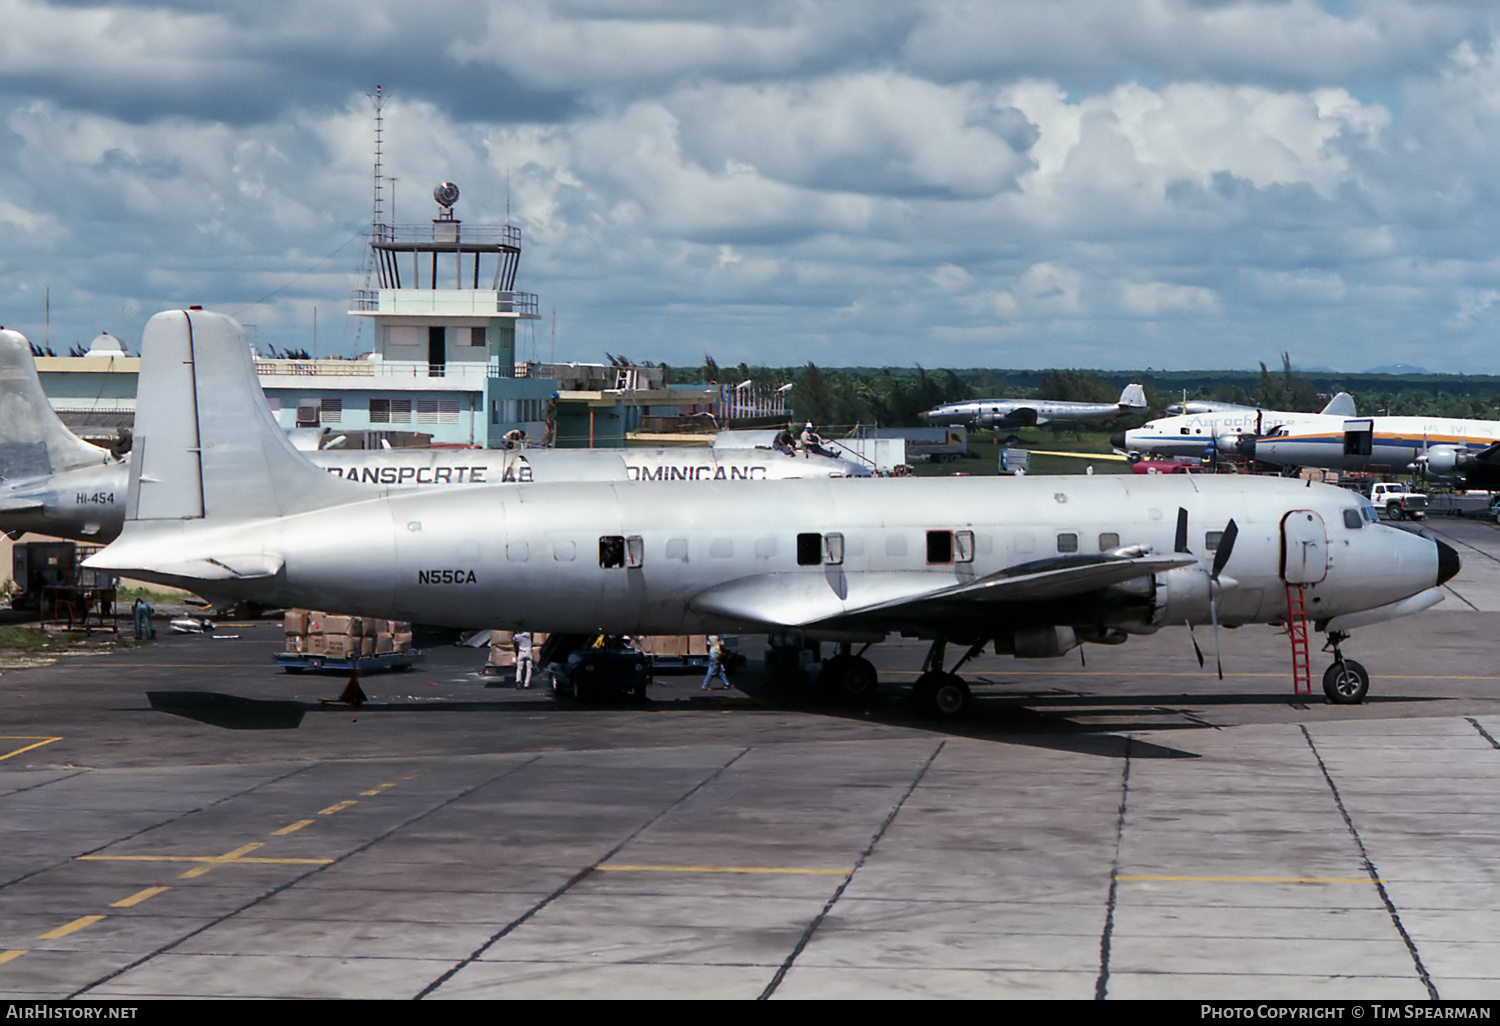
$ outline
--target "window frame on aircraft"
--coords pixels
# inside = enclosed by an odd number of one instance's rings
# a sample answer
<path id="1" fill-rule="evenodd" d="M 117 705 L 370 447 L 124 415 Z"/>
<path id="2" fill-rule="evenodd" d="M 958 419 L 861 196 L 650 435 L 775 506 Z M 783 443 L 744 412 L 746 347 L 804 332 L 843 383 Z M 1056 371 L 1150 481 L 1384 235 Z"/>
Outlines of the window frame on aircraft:
<path id="1" fill-rule="evenodd" d="M 841 565 L 844 561 L 844 535 L 835 532 L 823 535 L 823 555 L 824 563 L 828 565 Z"/>
<path id="2" fill-rule="evenodd" d="M 821 534 L 813 532 L 802 532 L 797 535 L 796 553 L 798 566 L 812 566 L 821 565 L 823 554 L 823 540 Z"/>
<path id="3" fill-rule="evenodd" d="M 1204 541 L 1205 550 L 1212 552 L 1216 551 L 1221 543 L 1224 531 L 1220 530 L 1214 530 L 1205 532 Z"/>
<path id="4" fill-rule="evenodd" d="M 945 530 L 927 530 L 926 535 L 926 563 L 930 566 L 950 565 L 954 563 L 954 549 L 953 532 Z"/>
<path id="5" fill-rule="evenodd" d="M 608 535 L 599 537 L 599 564 L 602 569 L 635 569 L 643 566 L 644 556 L 644 542 L 642 536 L 638 535 L 625 536 Z"/>
<path id="6" fill-rule="evenodd" d="M 968 530 L 954 531 L 954 563 L 965 564 L 973 562 L 976 548 L 974 531 Z"/>
<path id="7" fill-rule="evenodd" d="M 1111 551 L 1120 547 L 1120 535 L 1116 532 L 1103 532 L 1098 535 L 1098 548 L 1101 553 Z"/>

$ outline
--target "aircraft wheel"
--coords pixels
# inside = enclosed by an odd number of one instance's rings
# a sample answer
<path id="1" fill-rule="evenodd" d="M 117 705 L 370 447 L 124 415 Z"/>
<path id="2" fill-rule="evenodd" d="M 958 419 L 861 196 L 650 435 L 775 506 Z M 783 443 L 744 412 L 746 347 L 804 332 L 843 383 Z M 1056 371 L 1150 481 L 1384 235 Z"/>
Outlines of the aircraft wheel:
<path id="1" fill-rule="evenodd" d="M 842 655 L 833 658 L 825 665 L 820 676 L 820 682 L 832 698 L 859 701 L 868 699 L 876 692 L 878 684 L 878 673 L 869 661 L 861 657 Z"/>
<path id="2" fill-rule="evenodd" d="M 1369 688 L 1369 675 L 1361 664 L 1352 660 L 1341 660 L 1332 664 L 1324 674 L 1323 687 L 1328 701 L 1334 704 L 1358 704 L 1363 702 Z"/>
<path id="3" fill-rule="evenodd" d="M 962 715 L 970 703 L 971 693 L 962 678 L 954 674 L 938 672 L 929 672 L 919 677 L 915 683 L 913 695 L 919 710 L 926 715 L 942 719 L 954 719 Z"/>

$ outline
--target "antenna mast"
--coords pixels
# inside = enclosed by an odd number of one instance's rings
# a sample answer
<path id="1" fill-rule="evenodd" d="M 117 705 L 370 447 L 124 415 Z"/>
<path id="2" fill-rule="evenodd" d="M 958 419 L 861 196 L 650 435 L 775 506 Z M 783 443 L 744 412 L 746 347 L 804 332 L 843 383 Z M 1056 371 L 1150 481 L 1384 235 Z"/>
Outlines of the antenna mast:
<path id="1" fill-rule="evenodd" d="M 372 235 L 377 238 L 383 235 L 382 185 L 383 175 L 382 160 L 383 125 L 383 95 L 381 87 L 378 83 L 373 98 L 375 113 L 375 145 L 373 183 Z"/>

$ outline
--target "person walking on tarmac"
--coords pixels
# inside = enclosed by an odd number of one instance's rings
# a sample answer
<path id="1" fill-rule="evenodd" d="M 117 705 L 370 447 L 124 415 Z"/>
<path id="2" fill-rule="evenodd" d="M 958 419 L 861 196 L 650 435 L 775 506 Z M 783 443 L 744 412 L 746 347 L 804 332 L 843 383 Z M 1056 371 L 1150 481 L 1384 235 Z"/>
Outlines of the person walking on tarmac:
<path id="1" fill-rule="evenodd" d="M 709 661 L 704 680 L 701 686 L 701 690 L 728 689 L 732 686 L 723 665 L 723 647 L 721 638 L 717 635 L 708 635 L 708 649 Z M 722 684 L 717 686 L 711 685 L 711 681 L 716 677 L 722 680 Z"/>
<path id="2" fill-rule="evenodd" d="M 530 688 L 533 674 L 534 663 L 533 656 L 533 636 L 531 632 L 516 632 L 513 636 L 513 645 L 515 657 L 515 685 L 519 688 Z"/>
<path id="3" fill-rule="evenodd" d="M 133 604 L 132 611 L 135 639 L 139 641 L 155 637 L 154 625 L 152 619 L 154 610 L 150 603 L 138 597 Z"/>

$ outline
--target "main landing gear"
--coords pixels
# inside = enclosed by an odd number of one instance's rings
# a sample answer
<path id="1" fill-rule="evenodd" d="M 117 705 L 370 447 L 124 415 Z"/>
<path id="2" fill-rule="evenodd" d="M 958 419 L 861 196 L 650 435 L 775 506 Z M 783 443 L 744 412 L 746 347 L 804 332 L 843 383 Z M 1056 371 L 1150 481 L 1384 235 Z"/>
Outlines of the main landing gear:
<path id="1" fill-rule="evenodd" d="M 923 671 L 914 684 L 912 698 L 919 712 L 930 717 L 942 719 L 956 719 L 968 709 L 972 696 L 967 684 L 956 672 L 964 664 L 982 651 L 987 642 L 983 640 L 974 644 L 949 672 L 942 670 L 947 639 L 940 637 L 935 639 L 923 665 Z"/>
<path id="2" fill-rule="evenodd" d="M 848 642 L 840 644 L 837 653 L 825 663 L 819 674 L 819 683 L 831 698 L 847 701 L 862 702 L 874 696 L 878 686 L 878 674 L 873 664 L 862 656 L 869 646 L 864 646 L 857 655 L 852 653 Z"/>
<path id="3" fill-rule="evenodd" d="M 1332 648 L 1336 660 L 1324 673 L 1323 686 L 1327 700 L 1334 704 L 1358 704 L 1364 702 L 1369 686 L 1369 676 L 1363 665 L 1342 655 L 1339 645 L 1349 637 L 1348 632 L 1330 631 L 1325 649 Z"/>

